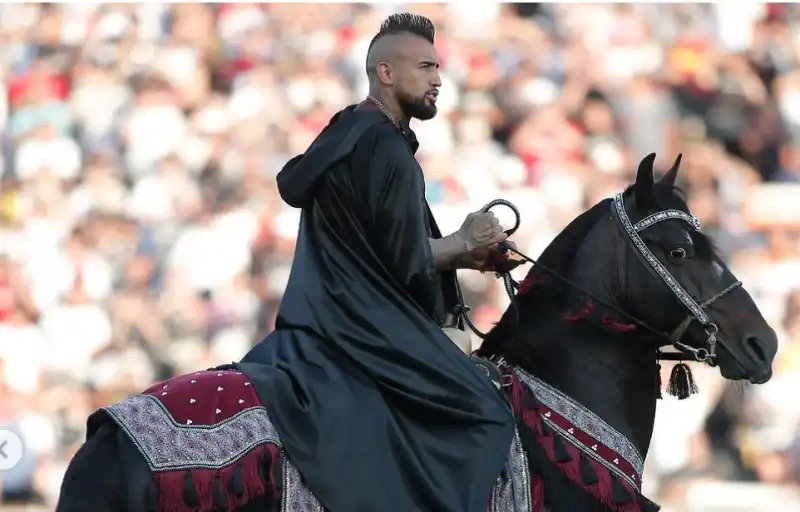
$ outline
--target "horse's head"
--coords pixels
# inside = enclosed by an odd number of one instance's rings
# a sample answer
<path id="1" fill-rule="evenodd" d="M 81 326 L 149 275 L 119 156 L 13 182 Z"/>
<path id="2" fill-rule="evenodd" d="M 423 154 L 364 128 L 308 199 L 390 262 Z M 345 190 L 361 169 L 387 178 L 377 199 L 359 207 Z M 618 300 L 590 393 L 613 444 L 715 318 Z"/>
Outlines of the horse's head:
<path id="1" fill-rule="evenodd" d="M 580 351 L 588 354 L 582 365 L 601 357 L 610 358 L 599 366 L 618 366 L 620 353 L 636 365 L 659 349 L 673 344 L 682 354 L 664 352 L 667 359 L 703 362 L 718 366 L 724 378 L 764 383 L 772 376 L 771 364 L 777 350 L 777 338 L 744 288 L 720 258 L 675 185 L 681 157 L 658 182 L 654 177 L 654 153 L 641 161 L 635 184 L 613 199 L 600 202 L 568 225 L 541 255 L 524 280 L 512 307 L 487 337 L 478 354 L 489 357 L 501 355 L 552 380 L 562 380 L 553 365 L 575 364 L 575 343 L 580 343 Z M 596 320 L 617 334 L 596 332 L 603 340 L 602 344 L 588 339 L 590 331 L 568 333 L 557 330 L 560 322 L 555 315 L 572 322 L 592 325 Z M 569 375 L 563 379 L 576 383 L 584 374 Z M 571 336 L 569 345 L 564 343 L 564 336 Z"/>
<path id="2" fill-rule="evenodd" d="M 577 217 L 551 242 L 532 267 L 502 319 L 485 338 L 478 355 L 504 361 L 536 377 L 602 419 L 591 422 L 607 423 L 633 443 L 643 458 L 647 454 L 653 429 L 659 385 L 657 358 L 701 362 L 719 367 L 723 378 L 763 383 L 770 379 L 777 346 L 776 337 L 751 298 L 718 255 L 675 185 L 681 157 L 657 183 L 654 178 L 652 154 L 641 161 L 635 184 L 612 199 L 605 199 Z M 676 366 L 669 386 L 680 399 L 692 388 L 687 372 Z"/>
<path id="3" fill-rule="evenodd" d="M 655 154 L 651 154 L 640 162 L 635 184 L 612 201 L 610 214 L 617 228 L 607 243 L 614 243 L 629 255 L 620 257 L 617 250 L 614 265 L 625 265 L 616 272 L 616 284 L 624 294 L 619 303 L 623 310 L 657 330 L 669 334 L 662 338 L 663 345 L 671 344 L 695 360 L 719 365 L 722 376 L 733 380 L 746 379 L 754 383 L 765 383 L 772 375 L 771 365 L 777 350 L 777 339 L 750 296 L 716 252 L 709 238 L 701 232 L 700 225 L 674 187 L 681 160 L 680 155 L 672 167 L 659 181 L 655 181 L 653 167 Z"/>

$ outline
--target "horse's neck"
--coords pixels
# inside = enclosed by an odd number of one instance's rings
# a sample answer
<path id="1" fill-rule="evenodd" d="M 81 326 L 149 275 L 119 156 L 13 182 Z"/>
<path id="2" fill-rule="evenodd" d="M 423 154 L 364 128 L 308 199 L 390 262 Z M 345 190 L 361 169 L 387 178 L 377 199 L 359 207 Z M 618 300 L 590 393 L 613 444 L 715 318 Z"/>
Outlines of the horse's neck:
<path id="1" fill-rule="evenodd" d="M 648 449 L 653 429 L 658 385 L 654 352 L 644 349 L 631 334 L 601 334 L 595 326 L 578 323 L 566 322 L 560 318 L 556 320 L 550 319 L 534 320 L 535 325 L 527 325 L 523 331 L 533 333 L 537 353 L 526 368 L 530 373 L 566 394 L 602 418 L 611 426 L 629 439 L 644 458 Z"/>

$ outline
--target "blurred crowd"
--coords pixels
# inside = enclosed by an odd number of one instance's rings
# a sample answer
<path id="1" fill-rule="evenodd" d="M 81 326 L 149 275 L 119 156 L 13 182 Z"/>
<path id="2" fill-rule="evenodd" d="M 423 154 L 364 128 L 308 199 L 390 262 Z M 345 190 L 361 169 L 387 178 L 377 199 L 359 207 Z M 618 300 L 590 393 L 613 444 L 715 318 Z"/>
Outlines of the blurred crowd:
<path id="1" fill-rule="evenodd" d="M 286 160 L 305 149 L 336 110 L 366 97 L 365 56 L 368 43 L 387 13 L 410 9 L 435 21 L 443 82 L 436 119 L 413 125 L 422 144 L 417 155 L 426 173 L 428 197 L 444 230 L 456 230 L 465 214 L 500 196 L 510 200 L 522 210 L 523 224 L 515 239 L 520 248 L 534 255 L 585 208 L 627 186 L 641 157 L 656 151 L 662 169 L 683 152 L 681 185 L 700 219 L 779 335 L 781 344 L 772 381 L 762 386 L 730 385 L 711 369 L 695 371 L 702 394 L 684 402 L 662 400 L 645 476 L 648 495 L 679 509 L 705 500 L 703 487 L 733 481 L 742 489 L 796 489 L 800 474 L 800 400 L 800 130 L 800 10 L 796 5 L 731 2 L 715 5 L 622 5 L 500 4 L 479 1 L 471 5 L 298 4 L 5 4 L 0 7 L 0 280 L 0 427 L 20 433 L 27 447 L 22 462 L 0 475 L 0 503 L 38 503 L 51 510 L 66 464 L 84 439 L 86 415 L 168 376 L 236 360 L 271 329 L 289 272 L 299 214 L 279 201 L 274 177 Z M 494 276 L 461 273 L 478 326 L 485 329 L 500 316 L 507 299 Z"/>

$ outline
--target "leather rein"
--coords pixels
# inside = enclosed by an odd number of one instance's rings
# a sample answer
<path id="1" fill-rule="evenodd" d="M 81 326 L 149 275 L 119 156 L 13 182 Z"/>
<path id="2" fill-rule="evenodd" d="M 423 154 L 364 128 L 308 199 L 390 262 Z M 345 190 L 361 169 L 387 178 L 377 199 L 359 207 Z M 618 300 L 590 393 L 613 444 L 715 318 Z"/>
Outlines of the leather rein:
<path id="1" fill-rule="evenodd" d="M 650 273 L 663 281 L 687 309 L 687 316 L 672 332 L 665 332 L 654 327 L 645 321 L 602 299 L 533 258 L 504 242 L 499 243 L 500 254 L 514 253 L 520 260 L 506 260 L 496 265 L 495 274 L 504 281 L 504 287 L 511 301 L 510 305 L 518 314 L 516 301 L 518 284 L 510 274 L 513 269 L 525 263 L 536 265 L 553 277 L 574 290 L 588 297 L 655 335 L 679 352 L 664 352 L 659 348 L 657 354 L 659 360 L 683 361 L 689 359 L 712 366 L 716 366 L 717 344 L 722 342 L 718 337 L 719 330 L 717 325 L 711 321 L 705 311 L 721 298 L 742 285 L 740 281 L 734 280 L 729 285 L 705 300 L 698 302 L 686 291 L 644 243 L 639 233 L 663 221 L 677 219 L 687 222 L 694 230 L 699 231 L 701 226 L 698 219 L 680 210 L 664 210 L 648 216 L 636 223 L 632 223 L 625 209 L 622 193 L 615 196 L 611 204 L 611 214 L 624 234 L 626 242 Z M 704 348 L 697 348 L 684 343 L 680 340 L 691 324 L 696 321 L 703 327 L 707 337 Z M 475 327 L 468 314 L 470 308 L 465 304 L 461 287 L 457 280 L 456 288 L 459 305 L 453 316 L 463 318 L 467 326 L 482 340 L 488 335 Z M 512 210 L 516 217 L 515 225 L 505 233 L 511 237 L 521 225 L 521 216 L 517 207 L 505 199 L 495 199 L 482 210 L 485 212 L 496 206 L 504 206 Z"/>

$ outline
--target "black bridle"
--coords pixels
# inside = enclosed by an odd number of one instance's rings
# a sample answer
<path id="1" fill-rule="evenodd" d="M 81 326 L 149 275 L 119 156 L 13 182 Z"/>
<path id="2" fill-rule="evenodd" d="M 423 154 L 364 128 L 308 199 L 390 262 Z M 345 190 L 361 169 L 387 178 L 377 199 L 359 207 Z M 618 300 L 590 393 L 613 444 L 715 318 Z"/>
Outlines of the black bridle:
<path id="1" fill-rule="evenodd" d="M 602 299 L 505 242 L 500 244 L 500 252 L 505 253 L 510 252 L 520 257 L 522 261 L 514 261 L 510 267 L 496 269 L 497 277 L 503 279 L 505 288 L 511 301 L 511 306 L 518 314 L 516 302 L 516 289 L 518 285 L 510 275 L 511 270 L 526 262 L 538 266 L 554 278 L 648 331 L 675 348 L 678 352 L 664 352 L 659 349 L 657 355 L 659 360 L 682 361 L 688 359 L 716 367 L 716 346 L 723 343 L 718 337 L 719 330 L 717 325 L 711 321 L 705 311 L 721 298 L 742 285 L 740 281 L 736 280 L 706 300 L 698 302 L 686 291 L 649 249 L 638 234 L 660 222 L 672 219 L 681 219 L 699 232 L 701 226 L 698 219 L 680 210 L 664 210 L 651 215 L 634 224 L 630 220 L 625 209 L 622 193 L 616 195 L 611 204 L 611 214 L 625 235 L 626 242 L 651 274 L 662 280 L 689 311 L 684 320 L 672 332 L 665 332 Z M 696 348 L 683 343 L 681 339 L 691 324 L 696 321 L 703 327 L 707 337 L 704 348 Z M 461 316 L 469 328 L 483 340 L 488 336 L 475 327 L 468 315 L 469 309 L 464 302 L 462 291 L 457 281 L 456 286 L 460 309 L 455 316 Z M 518 209 L 507 200 L 496 199 L 483 208 L 485 212 L 496 206 L 506 206 L 514 212 L 516 219 L 514 227 L 506 231 L 509 236 L 515 233 L 521 224 L 521 217 Z M 728 350 L 732 357 L 740 364 L 735 354 Z"/>

